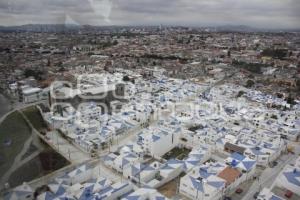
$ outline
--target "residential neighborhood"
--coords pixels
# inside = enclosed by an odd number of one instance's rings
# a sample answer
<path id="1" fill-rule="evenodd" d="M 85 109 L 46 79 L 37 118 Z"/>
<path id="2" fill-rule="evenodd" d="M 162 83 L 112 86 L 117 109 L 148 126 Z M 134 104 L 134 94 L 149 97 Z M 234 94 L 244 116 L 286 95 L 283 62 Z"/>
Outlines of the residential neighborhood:
<path id="1" fill-rule="evenodd" d="M 68 0 L 60 1 L 17 0 L 0 2 L 0 199 L 9 200 L 258 200 L 300 200 L 300 45 L 299 2 L 292 0 L 283 1 L 267 0 L 244 1 L 232 0 L 221 1 L 213 0 L 192 1 L 188 0 L 157 1 L 137 0 Z"/>

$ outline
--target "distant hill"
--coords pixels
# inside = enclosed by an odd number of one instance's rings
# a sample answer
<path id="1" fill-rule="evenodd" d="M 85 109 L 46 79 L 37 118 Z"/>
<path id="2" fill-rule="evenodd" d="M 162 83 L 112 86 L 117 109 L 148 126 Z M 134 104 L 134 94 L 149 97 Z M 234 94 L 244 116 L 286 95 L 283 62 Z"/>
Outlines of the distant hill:
<path id="1" fill-rule="evenodd" d="M 79 30 L 80 28 L 80 26 L 69 24 L 29 24 L 25 24 L 27 25 L 15 26 L 0 26 L 0 31 L 5 32 L 13 32 L 17 31 L 24 32 L 57 32 L 70 31 Z"/>
<path id="2" fill-rule="evenodd" d="M 225 26 L 220 26 L 216 27 L 216 30 L 219 31 L 226 31 L 241 32 L 257 32 L 262 31 L 262 30 L 248 26 L 242 25 L 236 25 L 238 26 L 230 25 L 223 25 Z"/>
<path id="3" fill-rule="evenodd" d="M 252 32 L 300 32 L 300 29 L 273 29 L 261 28 L 257 28 L 249 26 L 243 25 L 223 25 L 225 26 L 220 26 L 214 27 L 214 30 L 218 32 Z M 210 28 L 212 28 L 211 26 Z"/>
<path id="4" fill-rule="evenodd" d="M 99 26 L 85 25 L 63 24 L 25 24 L 27 25 L 15 26 L 0 26 L 0 32 L 64 32 L 89 31 L 110 30 L 123 29 L 135 27 L 144 27 L 142 26 Z M 207 28 L 214 31 L 221 32 L 300 32 L 300 29 L 293 29 L 295 30 L 289 29 L 284 30 L 278 29 L 266 29 L 256 28 L 248 26 L 242 25 L 223 25 L 225 26 L 209 27 L 200 27 L 203 28 Z M 146 27 L 154 27 L 152 26 L 143 26 Z M 179 26 L 177 27 L 181 27 L 183 26 Z M 176 26 L 171 26 L 174 27 Z"/>

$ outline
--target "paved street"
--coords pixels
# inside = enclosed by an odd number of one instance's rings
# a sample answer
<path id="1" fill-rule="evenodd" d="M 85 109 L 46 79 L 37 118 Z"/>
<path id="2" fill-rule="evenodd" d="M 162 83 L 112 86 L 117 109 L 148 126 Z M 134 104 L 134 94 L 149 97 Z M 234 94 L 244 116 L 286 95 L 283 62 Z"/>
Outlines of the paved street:
<path id="1" fill-rule="evenodd" d="M 74 164 L 77 163 L 81 163 L 90 159 L 90 155 L 82 151 L 69 142 L 60 135 L 57 131 L 53 131 L 47 134 L 47 137 L 41 135 L 41 133 L 36 130 L 26 115 L 23 114 L 23 112 L 19 111 L 22 115 L 33 131 L 33 133 L 40 137 L 43 140 L 51 147 L 63 156 L 68 160 Z"/>
<path id="2" fill-rule="evenodd" d="M 95 174 L 96 174 L 102 177 L 105 177 L 112 181 L 116 182 L 124 180 L 123 176 L 112 169 L 109 168 L 104 165 L 103 162 L 99 161 L 99 163 L 95 169 L 93 170 L 95 170 Z"/>
<path id="3" fill-rule="evenodd" d="M 284 155 L 279 159 L 278 160 L 278 165 L 272 168 L 269 168 L 269 167 L 265 169 L 256 181 L 254 181 L 248 192 L 242 199 L 243 200 L 252 200 L 255 193 L 264 187 L 270 188 L 274 182 L 278 175 L 287 164 L 291 163 L 296 160 L 297 156 L 289 154 L 290 155 Z"/>
<path id="4" fill-rule="evenodd" d="M 47 140 L 55 150 L 61 154 L 70 161 L 74 164 L 78 163 L 82 163 L 86 161 L 91 159 L 91 158 L 89 154 L 84 152 L 78 148 L 61 136 L 61 134 L 57 131 L 47 132 Z"/>

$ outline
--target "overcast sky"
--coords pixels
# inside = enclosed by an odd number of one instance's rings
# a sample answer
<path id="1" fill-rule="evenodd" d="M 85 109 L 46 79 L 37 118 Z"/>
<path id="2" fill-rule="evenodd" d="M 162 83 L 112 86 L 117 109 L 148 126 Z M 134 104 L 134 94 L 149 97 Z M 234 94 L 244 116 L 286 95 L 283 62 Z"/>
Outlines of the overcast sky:
<path id="1" fill-rule="evenodd" d="M 300 28 L 300 0 L 0 0 L 0 25 L 7 25 L 36 24 L 53 24 L 72 23 L 98 25 L 182 25 L 200 26 L 215 25 L 247 25 L 262 28 Z"/>

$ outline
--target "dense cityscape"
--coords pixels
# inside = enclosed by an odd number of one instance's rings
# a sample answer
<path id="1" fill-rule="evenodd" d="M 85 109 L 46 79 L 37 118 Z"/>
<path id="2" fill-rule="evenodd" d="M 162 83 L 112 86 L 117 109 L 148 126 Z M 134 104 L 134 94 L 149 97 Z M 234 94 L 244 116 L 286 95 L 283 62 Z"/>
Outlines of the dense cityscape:
<path id="1" fill-rule="evenodd" d="M 151 200 L 159 199 L 192 200 L 300 200 L 300 29 L 283 29 L 255 28 L 243 25 L 203 26 L 167 25 L 114 25 L 108 26 L 68 24 L 30 24 L 22 25 L 0 26 L 0 199 L 11 200 Z"/>

